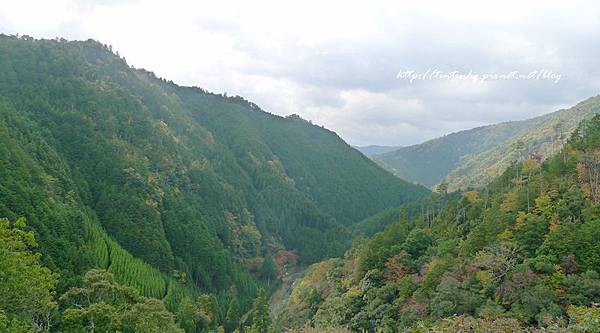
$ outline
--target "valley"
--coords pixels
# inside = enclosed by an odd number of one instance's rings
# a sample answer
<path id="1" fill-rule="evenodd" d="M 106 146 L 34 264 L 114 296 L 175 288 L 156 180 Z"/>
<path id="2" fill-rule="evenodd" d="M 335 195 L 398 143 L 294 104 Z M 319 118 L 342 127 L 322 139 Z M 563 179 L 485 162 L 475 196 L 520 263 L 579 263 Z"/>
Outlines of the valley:
<path id="1" fill-rule="evenodd" d="M 94 40 L 39 39 L 16 35 L 0 35 L 0 332 L 187 332 L 253 332 L 598 332 L 600 325 L 600 97 L 592 97 L 572 107 L 527 120 L 503 123 L 457 132 L 413 146 L 352 147 L 335 132 L 296 115 L 279 116 L 242 97 L 210 92 L 200 87 L 183 86 L 131 65 L 109 46 Z"/>
<path id="2" fill-rule="evenodd" d="M 454 133 L 419 144 L 388 151 L 365 150 L 364 153 L 401 178 L 432 188 L 445 181 L 451 191 L 464 190 L 470 187 L 478 188 L 488 184 L 497 177 L 513 162 L 521 155 L 538 157 L 544 159 L 558 152 L 568 137 L 581 121 L 591 118 L 600 111 L 600 98 L 592 97 L 568 109 L 557 111 L 531 119 L 490 125 Z"/>

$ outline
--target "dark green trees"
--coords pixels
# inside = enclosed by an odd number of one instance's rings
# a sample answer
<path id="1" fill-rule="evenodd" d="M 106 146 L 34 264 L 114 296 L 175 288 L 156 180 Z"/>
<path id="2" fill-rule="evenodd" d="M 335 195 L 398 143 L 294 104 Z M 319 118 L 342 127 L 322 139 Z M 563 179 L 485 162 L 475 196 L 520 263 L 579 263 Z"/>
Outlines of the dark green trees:
<path id="1" fill-rule="evenodd" d="M 213 295 L 206 294 L 199 296 L 196 302 L 186 297 L 180 304 L 177 313 L 177 322 L 187 333 L 206 332 L 213 331 L 216 329 L 219 322 L 217 315 L 218 306 L 216 297 Z M 228 330 L 230 333 L 232 330 Z"/>
<path id="2" fill-rule="evenodd" d="M 600 207 L 597 197 L 598 165 L 595 160 L 600 149 L 600 115 L 583 123 L 560 154 L 544 162 L 526 158 L 513 164 L 504 174 L 484 189 L 443 196 L 433 196 L 428 205 L 434 207 L 410 219 L 401 218 L 398 210 L 398 221 L 365 242 L 357 242 L 343 259 L 330 260 L 311 266 L 306 276 L 299 280 L 275 320 L 277 328 L 313 326 L 318 330 L 346 327 L 353 331 L 413 332 L 432 331 L 454 332 L 459 331 L 486 332 L 492 330 L 511 332 L 595 332 L 599 330 L 597 305 L 600 301 Z"/>
<path id="3" fill-rule="evenodd" d="M 0 332 L 50 332 L 58 330 L 62 332 L 168 332 L 184 332 L 175 323 L 173 314 L 168 311 L 161 300 L 140 296 L 138 291 L 130 287 L 122 286 L 115 282 L 113 275 L 103 270 L 92 270 L 85 274 L 82 287 L 71 288 L 57 300 L 55 289 L 57 276 L 40 263 L 40 254 L 33 252 L 37 245 L 33 231 L 28 231 L 24 219 L 18 219 L 14 224 L 5 219 L 0 220 Z"/>
<path id="4" fill-rule="evenodd" d="M 195 301 L 201 292 L 217 295 L 217 323 L 223 325 L 229 308 L 246 314 L 258 287 L 273 281 L 279 268 L 272 265 L 282 252 L 297 251 L 300 264 L 306 264 L 343 253 L 350 235 L 345 227 L 375 212 L 427 195 L 428 191 L 392 176 L 350 147 L 334 133 L 297 118 L 284 118 L 267 113 L 245 99 L 209 93 L 199 88 L 180 87 L 147 71 L 132 68 L 106 46 L 94 41 L 36 40 L 31 38 L 1 35 L 0 41 L 0 217 L 15 219 L 23 215 L 39 236 L 39 250 L 47 267 L 61 275 L 56 288 L 61 292 L 80 285 L 85 272 L 96 267 L 111 272 L 119 284 L 135 288 L 144 296 L 160 299 L 175 313 L 185 297 Z M 233 288 L 237 291 L 237 305 L 226 293 Z"/>
<path id="5" fill-rule="evenodd" d="M 254 302 L 251 314 L 252 318 L 252 324 L 250 328 L 250 332 L 255 333 L 268 333 L 269 328 L 271 323 L 270 317 L 269 306 L 269 300 L 266 293 L 264 289 L 260 289 L 258 292 Z"/>
<path id="6" fill-rule="evenodd" d="M 266 256 L 268 257 L 265 257 L 261 265 L 260 271 L 259 272 L 260 278 L 264 281 L 269 285 L 274 281 L 276 280 L 278 275 L 277 268 L 276 264 L 270 256 Z"/>

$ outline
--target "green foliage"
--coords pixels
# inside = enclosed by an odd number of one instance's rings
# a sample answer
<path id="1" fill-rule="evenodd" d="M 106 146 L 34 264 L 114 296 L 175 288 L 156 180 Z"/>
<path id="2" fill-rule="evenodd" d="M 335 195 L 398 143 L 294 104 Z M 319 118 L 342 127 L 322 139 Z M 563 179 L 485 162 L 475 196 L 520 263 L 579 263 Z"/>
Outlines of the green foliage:
<path id="1" fill-rule="evenodd" d="M 408 235 L 408 227 L 406 221 L 400 221 L 389 226 L 382 232 L 378 233 L 372 238 L 368 242 L 362 249 L 359 255 L 357 273 L 356 278 L 361 279 L 368 270 L 375 269 L 382 269 L 386 259 L 396 252 L 399 252 L 403 243 Z"/>
<path id="2" fill-rule="evenodd" d="M 432 188 L 443 180 L 447 181 L 449 190 L 465 189 L 471 187 L 483 187 L 500 175 L 515 161 L 519 161 L 532 154 L 542 157 L 551 156 L 558 152 L 570 133 L 575 130 L 580 122 L 590 118 L 600 111 L 599 97 L 593 97 L 571 108 L 527 120 L 502 123 L 454 133 L 416 145 L 405 147 L 383 154 L 372 157 L 382 163 L 402 178 L 420 183 Z M 588 136 L 591 141 L 596 140 Z"/>
<path id="3" fill-rule="evenodd" d="M 209 327 L 211 320 L 209 316 L 199 308 L 197 304 L 190 299 L 186 298 L 180 302 L 178 310 L 176 315 L 178 324 L 182 328 L 188 333 L 194 333 L 206 331 Z"/>
<path id="4" fill-rule="evenodd" d="M 101 270 L 91 270 L 84 276 L 84 287 L 73 287 L 60 297 L 62 313 L 61 318 L 61 330 L 67 332 L 101 331 L 106 332 L 118 331 L 125 332 L 183 332 L 175 323 L 173 314 L 168 311 L 160 300 L 140 296 L 135 289 L 118 285 L 111 273 Z"/>
<path id="5" fill-rule="evenodd" d="M 250 309 L 257 289 L 276 280 L 278 270 L 273 259 L 283 250 L 297 250 L 300 264 L 308 264 L 324 258 L 342 254 L 349 244 L 350 233 L 346 227 L 383 209 L 395 207 L 428 194 L 427 189 L 397 179 L 349 146 L 334 133 L 295 117 L 282 118 L 265 112 L 244 99 L 209 93 L 199 88 L 180 87 L 147 71 L 132 68 L 109 47 L 94 41 L 37 40 L 27 37 L 0 35 L 0 216 L 14 220 L 23 216 L 38 236 L 41 263 L 60 275 L 56 288 L 59 294 L 81 284 L 83 275 L 91 269 L 104 269 L 112 273 L 117 283 L 133 288 L 146 297 L 161 299 L 169 310 L 176 313 L 183 299 L 195 300 L 202 291 L 217 296 L 213 323 L 236 327 L 241 315 Z M 105 304 L 98 303 L 88 309 L 112 316 Z M 17 323 L 9 309 L 5 309 L 6 325 Z M 153 304 L 144 304 L 137 308 L 158 311 Z M 236 301 L 227 291 L 236 289 Z"/>
<path id="6" fill-rule="evenodd" d="M 573 332 L 595 332 L 600 331 L 600 309 L 596 308 L 590 308 L 574 306 L 568 307 L 568 314 L 570 319 L 570 323 L 569 328 Z"/>
<path id="7" fill-rule="evenodd" d="M 133 305 L 129 311 L 124 314 L 122 320 L 123 332 L 131 332 L 140 333 L 144 332 L 167 333 L 184 333 L 184 331 L 175 323 L 173 314 L 166 310 L 163 303 L 159 300 L 150 298 Z"/>
<path id="8" fill-rule="evenodd" d="M 461 159 L 469 155 L 477 155 L 504 143 L 527 129 L 541 120 L 533 119 L 528 121 L 504 123 L 476 128 L 451 134 L 416 145 L 400 148 L 391 152 L 375 156 L 374 158 L 393 168 L 398 175 L 408 180 L 417 182 L 431 188 L 445 178 L 450 172 L 461 164 Z"/>
<path id="9" fill-rule="evenodd" d="M 226 332 L 232 332 L 236 330 L 240 327 L 240 320 L 242 316 L 240 305 L 236 297 L 229 303 L 225 317 L 224 326 Z"/>
<path id="10" fill-rule="evenodd" d="M 46 329 L 50 326 L 50 317 L 55 306 L 53 295 L 57 277 L 48 269 L 42 266 L 40 260 L 41 255 L 32 251 L 37 245 L 34 233 L 26 230 L 25 219 L 19 219 L 11 224 L 7 219 L 0 219 L 0 328 L 4 327 L 5 331 L 25 332 L 31 330 L 35 327 Z"/>
<path id="11" fill-rule="evenodd" d="M 270 281 L 275 281 L 278 275 L 277 268 L 276 264 L 270 256 L 266 256 L 268 257 L 265 257 L 261 266 L 259 274 L 261 279 L 269 284 L 272 282 Z"/>
<path id="12" fill-rule="evenodd" d="M 163 300 L 163 301 L 168 309 L 173 312 L 176 312 L 181 301 L 187 298 L 195 298 L 199 295 L 199 291 L 193 283 L 188 282 L 184 282 L 173 279 L 168 279 L 167 281 L 168 285 L 167 292 Z"/>
<path id="13" fill-rule="evenodd" d="M 251 314 L 252 316 L 252 324 L 249 331 L 253 333 L 267 333 L 271 324 L 270 316 L 269 311 L 269 300 L 266 293 L 264 289 L 260 289 L 258 292 L 254 302 Z"/>
<path id="14" fill-rule="evenodd" d="M 134 257 L 125 251 L 113 241 L 108 240 L 111 261 L 108 267 L 108 271 L 114 274 L 117 281 L 122 284 L 136 288 L 143 296 L 158 298 L 163 298 L 166 293 L 166 282 L 164 276 L 161 272 L 142 261 Z"/>
<path id="15" fill-rule="evenodd" d="M 33 332 L 32 326 L 25 322 L 23 322 L 15 318 L 8 318 L 4 311 L 0 309 L 0 332 L 22 333 L 26 333 Z"/>
<path id="16" fill-rule="evenodd" d="M 533 159 L 525 159 L 510 166 L 502 176 L 480 191 L 469 191 L 458 194 L 433 196 L 427 199 L 421 213 L 407 219 L 402 210 L 388 211 L 366 220 L 378 222 L 396 216 L 397 221 L 365 241 L 357 241 L 344 259 L 332 260 L 313 265 L 297 283 L 275 319 L 278 326 L 298 329 L 308 325 L 319 329 L 345 327 L 351 331 L 412 332 L 489 332 L 596 332 L 599 324 L 597 306 L 600 301 L 600 205 L 597 195 L 600 184 L 589 176 L 600 173 L 597 152 L 600 141 L 600 115 L 580 125 L 561 153 L 542 163 Z"/>

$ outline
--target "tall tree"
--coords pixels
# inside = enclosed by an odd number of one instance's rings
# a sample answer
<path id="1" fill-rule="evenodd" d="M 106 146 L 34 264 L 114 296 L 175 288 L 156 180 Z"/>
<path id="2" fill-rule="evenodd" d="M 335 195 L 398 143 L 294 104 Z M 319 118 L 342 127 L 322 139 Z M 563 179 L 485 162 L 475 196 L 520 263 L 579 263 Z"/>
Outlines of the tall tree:
<path id="1" fill-rule="evenodd" d="M 38 246 L 33 231 L 26 231 L 25 219 L 21 218 L 14 223 L 10 223 L 8 219 L 0 219 L 0 328 L 3 324 L 8 331 L 15 330 L 19 327 L 26 328 L 33 328 L 39 331 L 49 330 L 50 326 L 50 316 L 56 305 L 53 300 L 54 290 L 57 278 L 48 268 L 42 266 L 40 262 L 41 255 L 32 251 Z"/>
<path id="2" fill-rule="evenodd" d="M 267 333 L 269 329 L 271 321 L 269 314 L 269 303 L 267 295 L 265 290 L 261 288 L 258 292 L 255 300 L 253 305 L 252 314 L 252 320 L 251 333 Z"/>

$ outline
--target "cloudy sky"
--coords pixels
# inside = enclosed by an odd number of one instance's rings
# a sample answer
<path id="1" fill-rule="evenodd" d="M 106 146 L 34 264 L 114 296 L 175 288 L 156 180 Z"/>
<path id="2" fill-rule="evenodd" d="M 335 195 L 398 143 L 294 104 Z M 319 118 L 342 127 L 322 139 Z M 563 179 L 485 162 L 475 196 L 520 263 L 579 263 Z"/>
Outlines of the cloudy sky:
<path id="1" fill-rule="evenodd" d="M 145 68 L 179 84 L 199 86 L 211 91 L 243 96 L 270 112 L 283 115 L 296 114 L 335 131 L 351 144 L 409 145 L 458 130 L 502 121 L 523 119 L 557 110 L 599 93 L 600 81 L 600 3 L 591 1 L 422 1 L 249 1 L 228 1 L 54 0 L 50 1 L 0 0 L 0 32 L 7 34 L 27 34 L 39 38 L 96 39 L 111 45 L 134 66 Z"/>

